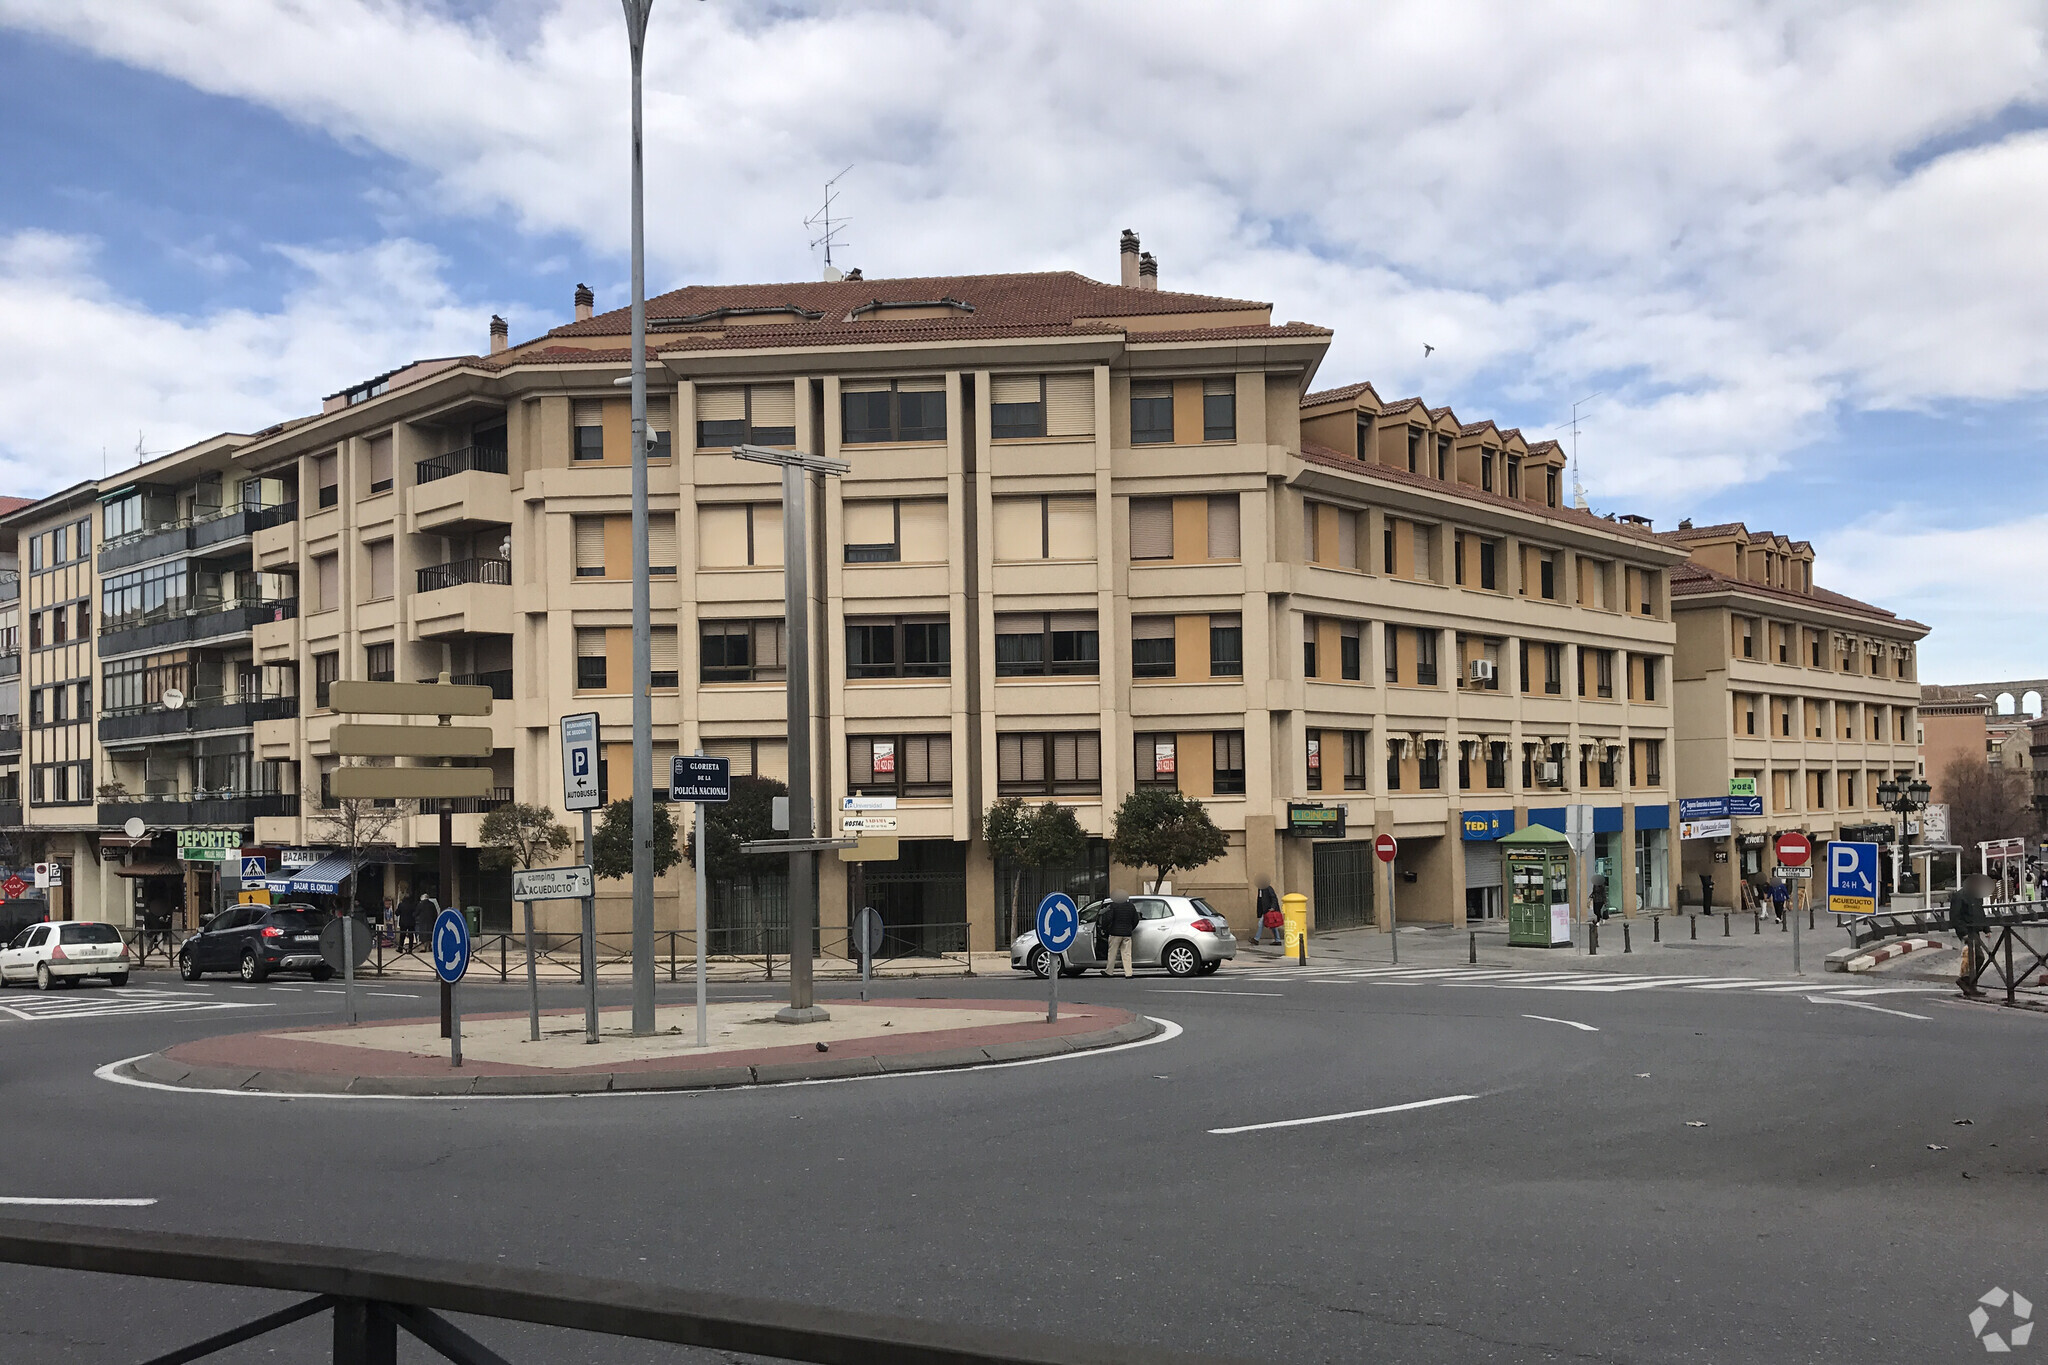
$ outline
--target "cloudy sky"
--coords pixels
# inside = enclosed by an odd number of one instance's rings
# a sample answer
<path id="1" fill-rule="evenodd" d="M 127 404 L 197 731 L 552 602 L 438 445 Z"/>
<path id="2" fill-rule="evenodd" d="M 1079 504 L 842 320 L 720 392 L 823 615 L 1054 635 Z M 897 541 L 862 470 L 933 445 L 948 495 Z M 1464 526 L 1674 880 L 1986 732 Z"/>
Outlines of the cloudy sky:
<path id="1" fill-rule="evenodd" d="M 1560 439 L 1579 398 L 1582 475 L 1596 509 L 1746 522 L 1814 541 L 1823 582 L 1933 623 L 1925 677 L 1957 682 L 2048 673 L 2048 490 L 2036 476 L 2048 431 L 2048 11 L 2044 3 L 1359 3 L 822 3 L 658 0 L 648 47 L 650 285 L 814 278 L 821 263 L 802 221 L 843 167 L 849 264 L 880 276 L 1062 268 L 1113 279 L 1118 229 L 1137 228 L 1169 287 L 1254 298 L 1338 332 L 1318 385 L 1358 380 Z M 411 357 L 482 350 L 494 310 L 523 338 L 567 319 L 578 280 L 610 307 L 626 302 L 626 50 L 613 0 L 169 0 L 83 7 L 72 0 L 0 0 L 0 491 L 34 495 L 221 429 L 253 430 Z"/>

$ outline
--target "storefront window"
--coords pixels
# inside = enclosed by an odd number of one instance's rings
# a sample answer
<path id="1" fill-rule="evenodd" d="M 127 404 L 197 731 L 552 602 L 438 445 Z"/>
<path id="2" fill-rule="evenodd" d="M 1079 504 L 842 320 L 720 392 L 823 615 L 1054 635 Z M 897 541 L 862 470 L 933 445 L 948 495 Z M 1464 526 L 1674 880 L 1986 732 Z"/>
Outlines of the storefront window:
<path id="1" fill-rule="evenodd" d="M 1635 837 L 1636 886 L 1638 910 L 1646 911 L 1671 909 L 1667 847 L 1668 830 L 1636 830 Z"/>

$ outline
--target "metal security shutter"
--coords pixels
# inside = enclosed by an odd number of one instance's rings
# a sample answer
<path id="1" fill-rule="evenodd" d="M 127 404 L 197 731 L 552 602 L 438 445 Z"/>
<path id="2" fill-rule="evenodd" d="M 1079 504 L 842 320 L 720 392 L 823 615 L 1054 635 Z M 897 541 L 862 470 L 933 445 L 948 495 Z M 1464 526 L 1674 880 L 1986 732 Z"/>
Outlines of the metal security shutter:
<path id="1" fill-rule="evenodd" d="M 895 501 L 887 499 L 845 501 L 843 524 L 845 543 L 849 545 L 893 545 L 897 543 Z"/>
<path id="2" fill-rule="evenodd" d="M 1011 497 L 993 499 L 994 557 L 999 563 L 1035 560 L 1045 557 L 1044 502 L 1038 497 Z"/>
<path id="3" fill-rule="evenodd" d="M 607 653 L 607 631 L 601 627 L 576 627 L 576 649 L 578 658 L 605 658 Z"/>
<path id="4" fill-rule="evenodd" d="M 1374 922 L 1373 901 L 1377 863 L 1369 841 L 1321 842 L 1313 844 L 1313 924 L 1317 930 L 1364 927 Z"/>
<path id="5" fill-rule="evenodd" d="M 943 499 L 903 500 L 899 505 L 900 530 L 899 557 L 902 562 L 939 563 L 947 560 L 947 506 Z"/>
<path id="6" fill-rule="evenodd" d="M 1037 375 L 997 375 L 991 377 L 990 394 L 992 404 L 1035 404 L 1041 401 L 1041 377 Z"/>
<path id="7" fill-rule="evenodd" d="M 317 488 L 326 488 L 336 484 L 337 456 L 333 451 L 317 455 L 313 461 L 314 482 Z"/>
<path id="8" fill-rule="evenodd" d="M 1360 515 L 1354 510 L 1339 510 L 1337 517 L 1337 563 L 1340 568 L 1359 569 Z"/>
<path id="9" fill-rule="evenodd" d="M 889 380 L 859 379 L 848 379 L 841 382 L 841 393 L 868 393 L 888 391 L 891 386 Z"/>
<path id="10" fill-rule="evenodd" d="M 600 516 L 577 516 L 572 519 L 575 568 L 578 576 L 602 576 L 605 568 L 605 519 Z"/>
<path id="11" fill-rule="evenodd" d="M 899 392 L 943 392 L 945 385 L 944 376 L 932 376 L 900 379 L 896 383 L 896 387 Z"/>
<path id="12" fill-rule="evenodd" d="M 1498 888 L 1503 885 L 1501 851 L 1494 841 L 1470 841 L 1464 843 L 1465 883 L 1468 890 Z"/>
<path id="13" fill-rule="evenodd" d="M 603 427 L 603 404 L 601 399 L 575 399 L 572 404 L 572 427 L 578 428 L 595 427 Z"/>
<path id="14" fill-rule="evenodd" d="M 701 422 L 718 421 L 743 421 L 746 416 L 746 390 L 741 386 L 699 387 L 696 396 L 697 420 Z"/>
<path id="15" fill-rule="evenodd" d="M 755 427 L 793 428 L 795 424 L 795 400 L 793 383 L 751 385 L 751 425 Z"/>
<path id="16" fill-rule="evenodd" d="M 675 626 L 652 626 L 650 630 L 650 673 L 675 673 L 679 671 L 678 635 Z"/>
<path id="17" fill-rule="evenodd" d="M 1132 560 L 1173 558 L 1174 546 L 1172 501 L 1164 498 L 1133 498 L 1130 503 L 1131 555 Z"/>
<path id="18" fill-rule="evenodd" d="M 383 600 L 393 596 L 394 563 L 393 544 L 389 541 L 382 541 L 368 546 L 369 600 Z"/>
<path id="19" fill-rule="evenodd" d="M 339 574 L 338 555 L 329 554 L 315 558 L 315 572 L 319 610 L 323 611 L 335 609 L 340 605 L 338 578 Z"/>
<path id="20" fill-rule="evenodd" d="M 650 513 L 648 522 L 649 566 L 652 571 L 669 570 L 674 571 L 678 563 L 677 531 L 674 513 Z"/>
<path id="21" fill-rule="evenodd" d="M 647 428 L 650 433 L 668 432 L 672 431 L 670 399 L 665 396 L 650 395 L 647 399 L 646 416 Z"/>
<path id="22" fill-rule="evenodd" d="M 1076 497 L 1051 496 L 1046 503 L 1048 558 L 1056 560 L 1094 560 L 1097 540 L 1094 498 L 1084 495 Z M 1168 518 L 1170 538 L 1170 511 Z"/>
<path id="23" fill-rule="evenodd" d="M 698 544 L 699 562 L 702 567 L 736 567 L 748 564 L 748 510 L 745 504 L 701 506 L 698 510 Z M 599 563 L 602 558 L 600 530 Z M 584 518 L 577 518 L 579 527 Z"/>
<path id="24" fill-rule="evenodd" d="M 393 479 L 393 438 L 387 434 L 371 439 L 368 443 L 368 455 L 369 477 L 372 484 L 387 484 Z"/>
<path id="25" fill-rule="evenodd" d="M 1240 558 L 1239 498 L 1236 494 L 1210 496 L 1207 508 L 1207 555 L 1212 560 L 1229 560 Z"/>
<path id="26" fill-rule="evenodd" d="M 1045 378 L 1046 430 L 1048 436 L 1068 436 L 1091 435 L 1094 431 L 1094 378 L 1091 372 L 1049 375 Z"/>
<path id="27" fill-rule="evenodd" d="M 1039 634 L 1045 629 L 1045 615 L 1038 613 L 997 613 L 994 617 L 994 630 L 997 635 Z"/>
<path id="28" fill-rule="evenodd" d="M 755 669 L 758 677 L 767 669 L 780 669 L 785 666 L 783 624 L 780 620 L 754 622 L 751 629 L 751 644 Z"/>

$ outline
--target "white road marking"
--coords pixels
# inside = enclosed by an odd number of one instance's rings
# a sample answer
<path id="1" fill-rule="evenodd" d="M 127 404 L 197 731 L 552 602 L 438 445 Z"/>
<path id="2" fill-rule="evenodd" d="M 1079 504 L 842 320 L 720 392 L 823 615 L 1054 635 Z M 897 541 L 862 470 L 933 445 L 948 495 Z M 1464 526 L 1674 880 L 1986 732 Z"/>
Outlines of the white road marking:
<path id="1" fill-rule="evenodd" d="M 365 992 L 365 995 L 380 998 L 390 998 L 414 1000 L 421 998 L 416 995 L 379 992 Z"/>
<path id="2" fill-rule="evenodd" d="M 1150 988 L 1149 993 L 1173 993 L 1218 996 L 1255 996 L 1271 998 L 1284 998 L 1284 993 L 1274 992 L 1241 991 L 1193 988 Z"/>
<path id="3" fill-rule="evenodd" d="M 1807 1000 L 1812 1003 L 1832 1003 L 1923 1021 L 1931 1021 L 1931 1016 L 1921 1015 L 1870 1004 L 1856 1000 L 1844 999 L 1838 996 L 1808 996 Z"/>
<path id="4" fill-rule="evenodd" d="M 1356 1111 L 1208 1130 L 1211 1135 L 1232 1135 L 1248 1132 L 1305 1126 L 1435 1107 L 1473 1100 L 1480 1097 L 1468 1093 Z"/>
<path id="5" fill-rule="evenodd" d="M 1525 1014 L 1521 1017 L 1533 1020 L 1562 1024 L 1582 1031 L 1595 1032 L 1602 1031 L 1598 1028 L 1581 1022 L 1530 1014 Z"/>
<path id="6" fill-rule="evenodd" d="M 153 1198 L 54 1198 L 15 1196 L 0 1196 L 0 1205 L 58 1206 L 71 1207 L 145 1207 L 155 1205 L 158 1201 Z"/>

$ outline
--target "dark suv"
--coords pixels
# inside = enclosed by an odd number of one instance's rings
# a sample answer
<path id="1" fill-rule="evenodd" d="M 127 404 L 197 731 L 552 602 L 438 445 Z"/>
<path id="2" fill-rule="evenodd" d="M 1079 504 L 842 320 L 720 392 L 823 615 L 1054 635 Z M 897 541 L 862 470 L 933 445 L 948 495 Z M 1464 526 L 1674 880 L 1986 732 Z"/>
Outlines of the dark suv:
<path id="1" fill-rule="evenodd" d="M 197 980 L 206 972 L 238 971 L 244 981 L 259 982 L 275 971 L 307 971 L 316 982 L 330 979 L 334 972 L 320 954 L 320 932 L 330 916 L 310 906 L 282 906 L 238 905 L 225 908 L 180 947 L 178 964 L 181 976 L 188 981 Z"/>

